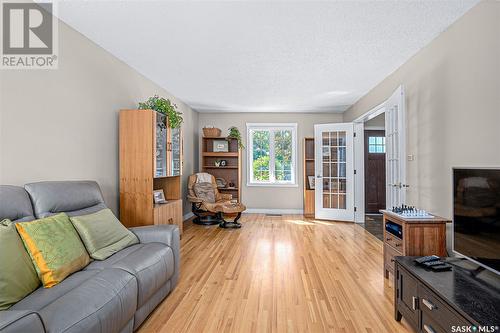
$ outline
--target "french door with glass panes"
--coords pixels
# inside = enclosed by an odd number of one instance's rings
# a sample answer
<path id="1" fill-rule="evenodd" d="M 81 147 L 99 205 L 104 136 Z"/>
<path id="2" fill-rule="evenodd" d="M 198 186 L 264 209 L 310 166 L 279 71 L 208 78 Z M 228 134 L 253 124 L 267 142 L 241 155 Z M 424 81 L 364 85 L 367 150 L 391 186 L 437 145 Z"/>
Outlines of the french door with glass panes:
<path id="1" fill-rule="evenodd" d="M 406 203 L 406 190 L 408 186 L 406 183 L 406 158 L 405 101 L 404 87 L 400 86 L 391 96 L 386 102 L 385 121 L 386 149 L 386 179 L 387 183 L 386 192 L 386 205 L 388 209 L 399 206 Z"/>
<path id="2" fill-rule="evenodd" d="M 315 217 L 321 219 L 348 221 L 354 221 L 354 185 L 353 136 L 354 129 L 352 123 L 340 123 L 338 124 L 325 124 L 315 125 Z"/>

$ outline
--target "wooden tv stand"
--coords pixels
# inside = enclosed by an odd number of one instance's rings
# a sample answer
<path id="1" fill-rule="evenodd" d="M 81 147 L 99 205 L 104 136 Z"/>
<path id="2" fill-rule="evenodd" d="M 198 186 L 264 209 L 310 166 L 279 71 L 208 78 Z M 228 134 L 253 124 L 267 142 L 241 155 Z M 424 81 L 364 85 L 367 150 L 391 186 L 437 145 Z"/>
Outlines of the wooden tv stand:
<path id="1" fill-rule="evenodd" d="M 452 265 L 452 271 L 434 272 L 417 265 L 413 260 L 417 257 L 396 257 L 394 265 L 394 285 L 395 297 L 394 302 L 395 320 L 400 321 L 403 316 L 416 332 L 429 333 L 462 332 L 497 332 L 500 325 L 500 276 L 488 271 L 475 275 L 478 266 L 467 260 L 460 260 L 460 258 L 441 258 Z"/>
<path id="2" fill-rule="evenodd" d="M 431 255 L 446 256 L 446 223 L 452 222 L 450 220 L 436 216 L 432 218 L 419 219 L 413 218 L 404 218 L 390 211 L 384 210 L 380 210 L 383 214 L 384 250 L 384 274 L 385 278 L 389 278 L 389 273 L 394 274 L 394 256 L 422 256 Z M 389 232 L 386 229 L 386 223 L 392 223 L 401 227 L 402 233 L 401 238 Z"/>

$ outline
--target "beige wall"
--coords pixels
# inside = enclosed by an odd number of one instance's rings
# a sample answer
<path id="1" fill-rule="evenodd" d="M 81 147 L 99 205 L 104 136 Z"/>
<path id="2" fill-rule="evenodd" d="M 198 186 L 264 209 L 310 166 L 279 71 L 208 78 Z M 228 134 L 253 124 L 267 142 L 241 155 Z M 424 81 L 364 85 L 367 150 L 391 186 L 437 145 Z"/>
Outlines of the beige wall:
<path id="1" fill-rule="evenodd" d="M 407 163 L 407 181 L 410 186 L 408 193 L 408 204 L 413 204 L 446 217 L 450 218 L 452 214 L 451 198 L 452 194 L 451 171 L 452 166 L 500 166 L 500 2 L 489 1 L 481 3 L 472 9 L 450 27 L 362 98 L 344 114 L 344 121 L 350 121 L 382 102 L 401 84 L 405 85 L 407 116 L 407 153 L 415 155 L 415 160 Z"/>
<path id="2" fill-rule="evenodd" d="M 303 137 L 314 137 L 314 124 L 342 122 L 342 115 L 323 113 L 319 114 L 295 113 L 199 113 L 199 119 L 200 131 L 204 126 L 211 125 L 219 128 L 223 131 L 222 135 L 227 135 L 227 129 L 231 126 L 237 126 L 241 132 L 246 147 L 246 123 L 298 123 L 298 154 L 297 158 L 299 187 L 250 187 L 246 186 L 247 174 L 247 150 L 243 150 L 242 191 L 242 201 L 249 209 L 270 209 L 293 210 L 302 210 L 303 206 L 303 172 L 302 168 L 303 154 Z"/>
<path id="3" fill-rule="evenodd" d="M 59 26 L 60 38 L 59 70 L 0 71 L 0 183 L 19 185 L 29 182 L 44 180 L 90 179 L 98 181 L 102 188 L 106 202 L 114 212 L 118 212 L 119 192 L 118 163 L 118 111 L 123 108 L 135 108 L 138 102 L 156 94 L 172 99 L 184 114 L 184 172 L 186 176 L 194 172 L 198 162 L 197 142 L 198 114 L 164 90 L 77 32 L 61 22 Z M 185 212 L 189 211 L 189 205 L 185 205 Z"/>
<path id="4" fill-rule="evenodd" d="M 385 128 L 385 113 L 382 113 L 374 118 L 369 120 L 364 123 L 365 129 L 371 129 L 375 128 L 377 129 L 381 129 Z"/>

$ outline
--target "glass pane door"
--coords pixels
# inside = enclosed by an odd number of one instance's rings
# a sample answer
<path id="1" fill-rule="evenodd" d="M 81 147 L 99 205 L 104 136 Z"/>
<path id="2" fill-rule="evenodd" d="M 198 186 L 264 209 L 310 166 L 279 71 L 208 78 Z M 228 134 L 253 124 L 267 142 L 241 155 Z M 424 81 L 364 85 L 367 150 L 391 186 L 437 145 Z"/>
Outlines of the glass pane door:
<path id="1" fill-rule="evenodd" d="M 354 180 L 353 157 L 353 123 L 344 123 L 342 124 L 329 124 L 315 125 L 315 164 L 316 176 L 315 199 L 315 218 L 348 221 L 354 221 Z"/>
<path id="2" fill-rule="evenodd" d="M 322 204 L 324 208 L 346 209 L 346 152 L 346 132 L 343 131 L 322 132 L 322 152 L 323 156 L 322 160 L 323 178 L 323 197 Z"/>
<path id="3" fill-rule="evenodd" d="M 386 102 L 385 122 L 386 132 L 386 179 L 387 183 L 386 196 L 386 205 L 388 209 L 406 203 L 406 153 L 405 122 L 404 91 L 401 85 Z"/>
<path id="4" fill-rule="evenodd" d="M 171 136 L 171 151 L 172 155 L 171 162 L 171 176 L 176 176 L 181 174 L 181 148 L 182 150 L 181 144 L 182 146 L 181 137 L 181 132 L 180 128 L 174 128 L 170 130 Z"/>
<path id="5" fill-rule="evenodd" d="M 155 177 L 163 177 L 167 176 L 167 134 L 166 117 L 160 113 L 156 113 L 156 133 L 155 140 L 156 138 L 155 151 Z"/>

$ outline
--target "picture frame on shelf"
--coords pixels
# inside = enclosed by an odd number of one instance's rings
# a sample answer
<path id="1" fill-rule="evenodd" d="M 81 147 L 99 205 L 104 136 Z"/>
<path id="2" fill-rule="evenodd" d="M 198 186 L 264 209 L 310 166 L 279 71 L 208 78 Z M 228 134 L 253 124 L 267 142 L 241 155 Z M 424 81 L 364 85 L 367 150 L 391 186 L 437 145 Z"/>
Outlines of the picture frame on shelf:
<path id="1" fill-rule="evenodd" d="M 154 190 L 153 193 L 154 203 L 157 204 L 163 204 L 167 203 L 167 200 L 165 198 L 164 193 L 162 189 L 158 189 L 160 190 Z"/>
<path id="2" fill-rule="evenodd" d="M 311 175 L 309 177 L 308 175 L 309 188 L 313 190 L 314 188 L 315 190 L 315 177 Z"/>
<path id="3" fill-rule="evenodd" d="M 229 145 L 227 140 L 213 140 L 213 152 L 228 152 L 229 150 Z"/>

